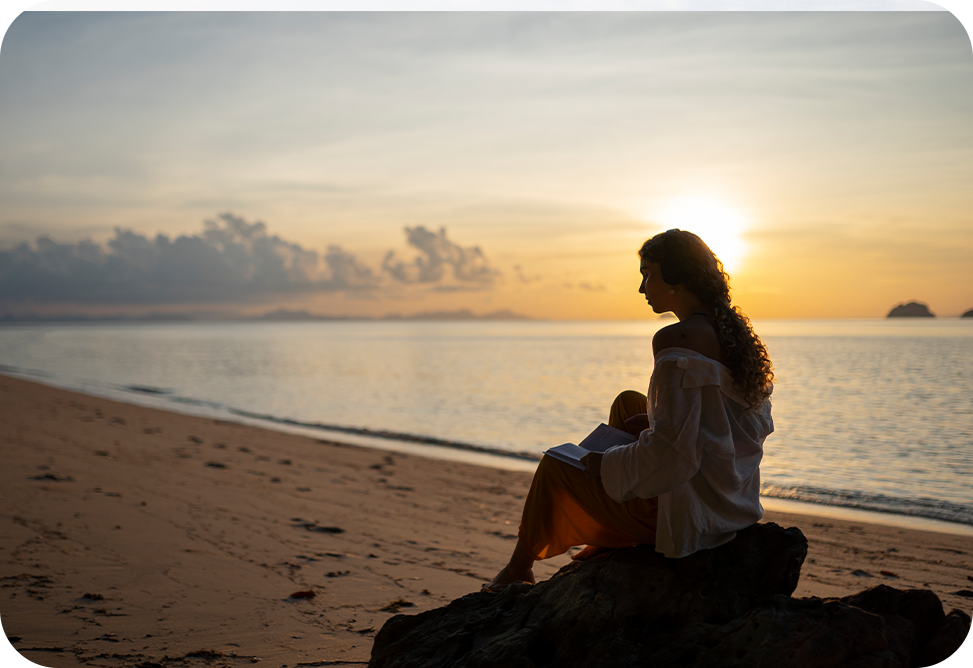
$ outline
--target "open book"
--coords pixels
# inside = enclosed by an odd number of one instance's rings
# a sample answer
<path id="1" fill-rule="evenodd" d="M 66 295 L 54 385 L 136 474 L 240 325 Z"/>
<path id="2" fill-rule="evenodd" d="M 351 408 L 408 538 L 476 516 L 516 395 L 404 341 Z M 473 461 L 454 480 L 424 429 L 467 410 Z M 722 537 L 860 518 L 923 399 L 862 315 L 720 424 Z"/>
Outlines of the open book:
<path id="1" fill-rule="evenodd" d="M 580 469 L 586 468 L 580 461 L 582 457 L 590 452 L 603 452 L 614 446 L 634 443 L 638 438 L 627 432 L 602 423 L 577 445 L 571 443 L 567 443 L 548 449 L 545 454 Z"/>

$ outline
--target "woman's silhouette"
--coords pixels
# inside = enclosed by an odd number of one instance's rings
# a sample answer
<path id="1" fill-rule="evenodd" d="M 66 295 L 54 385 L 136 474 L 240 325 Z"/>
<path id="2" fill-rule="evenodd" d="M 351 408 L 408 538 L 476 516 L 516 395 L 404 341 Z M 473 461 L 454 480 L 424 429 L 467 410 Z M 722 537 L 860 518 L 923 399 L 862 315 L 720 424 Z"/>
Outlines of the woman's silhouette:
<path id="1" fill-rule="evenodd" d="M 540 461 L 526 500 L 517 543 L 509 562 L 484 589 L 494 592 L 515 581 L 534 582 L 532 562 L 561 554 L 577 544 L 587 546 L 575 558 L 588 559 L 602 550 L 649 543 L 667 557 L 680 557 L 730 541 L 737 531 L 759 521 L 764 513 L 759 501 L 759 467 L 765 438 L 774 430 L 769 405 L 774 373 L 765 347 L 739 309 L 731 305 L 727 277 L 719 260 L 699 237 L 687 231 L 669 230 L 646 241 L 640 249 L 641 292 L 655 313 L 673 312 L 679 321 L 659 330 L 653 338 L 654 365 L 647 396 L 633 391 L 621 392 L 610 409 L 609 425 L 632 433 L 633 443 L 583 457 L 584 471 L 546 456 Z"/>

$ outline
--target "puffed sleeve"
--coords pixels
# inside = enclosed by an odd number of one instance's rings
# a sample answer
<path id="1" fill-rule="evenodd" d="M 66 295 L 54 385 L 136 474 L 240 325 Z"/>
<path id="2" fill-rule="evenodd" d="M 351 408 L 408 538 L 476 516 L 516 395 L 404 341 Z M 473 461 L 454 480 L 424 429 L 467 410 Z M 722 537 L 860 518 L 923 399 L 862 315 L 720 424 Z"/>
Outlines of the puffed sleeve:
<path id="1" fill-rule="evenodd" d="M 700 468 L 702 453 L 698 446 L 702 400 L 701 388 L 694 383 L 683 383 L 684 369 L 674 360 L 660 363 L 655 367 L 650 384 L 650 427 L 641 433 L 638 441 L 628 445 L 616 446 L 606 451 L 601 465 L 601 477 L 606 493 L 619 503 L 635 498 L 651 498 L 667 492 L 691 479 Z"/>

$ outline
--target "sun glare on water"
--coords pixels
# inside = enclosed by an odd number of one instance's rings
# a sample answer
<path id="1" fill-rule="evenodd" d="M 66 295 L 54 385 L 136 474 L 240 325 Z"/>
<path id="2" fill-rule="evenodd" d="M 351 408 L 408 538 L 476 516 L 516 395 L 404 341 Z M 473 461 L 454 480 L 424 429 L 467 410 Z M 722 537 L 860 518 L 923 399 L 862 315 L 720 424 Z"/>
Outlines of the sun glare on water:
<path id="1" fill-rule="evenodd" d="M 722 262 L 726 271 L 731 274 L 740 267 L 746 249 L 741 235 L 748 225 L 745 217 L 738 211 L 718 201 L 704 198 L 689 198 L 675 201 L 654 218 L 665 229 L 677 228 L 695 233 L 709 246 Z"/>

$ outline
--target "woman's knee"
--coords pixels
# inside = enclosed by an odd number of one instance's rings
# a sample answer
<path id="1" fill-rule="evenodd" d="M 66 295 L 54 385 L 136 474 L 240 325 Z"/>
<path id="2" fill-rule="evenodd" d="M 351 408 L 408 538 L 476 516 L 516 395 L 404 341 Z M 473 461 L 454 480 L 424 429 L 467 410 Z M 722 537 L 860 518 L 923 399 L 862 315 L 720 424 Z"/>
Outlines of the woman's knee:
<path id="1" fill-rule="evenodd" d="M 620 429 L 626 430 L 625 421 L 635 415 L 647 412 L 647 399 L 645 395 L 639 392 L 631 390 L 625 390 L 618 394 L 611 407 L 609 417 L 609 422 L 610 426 Z"/>
<path id="2" fill-rule="evenodd" d="M 613 403 L 613 409 L 616 407 L 635 408 L 637 413 L 644 412 L 647 405 L 647 400 L 646 396 L 640 392 L 632 390 L 626 390 L 619 393 L 616 397 Z"/>

